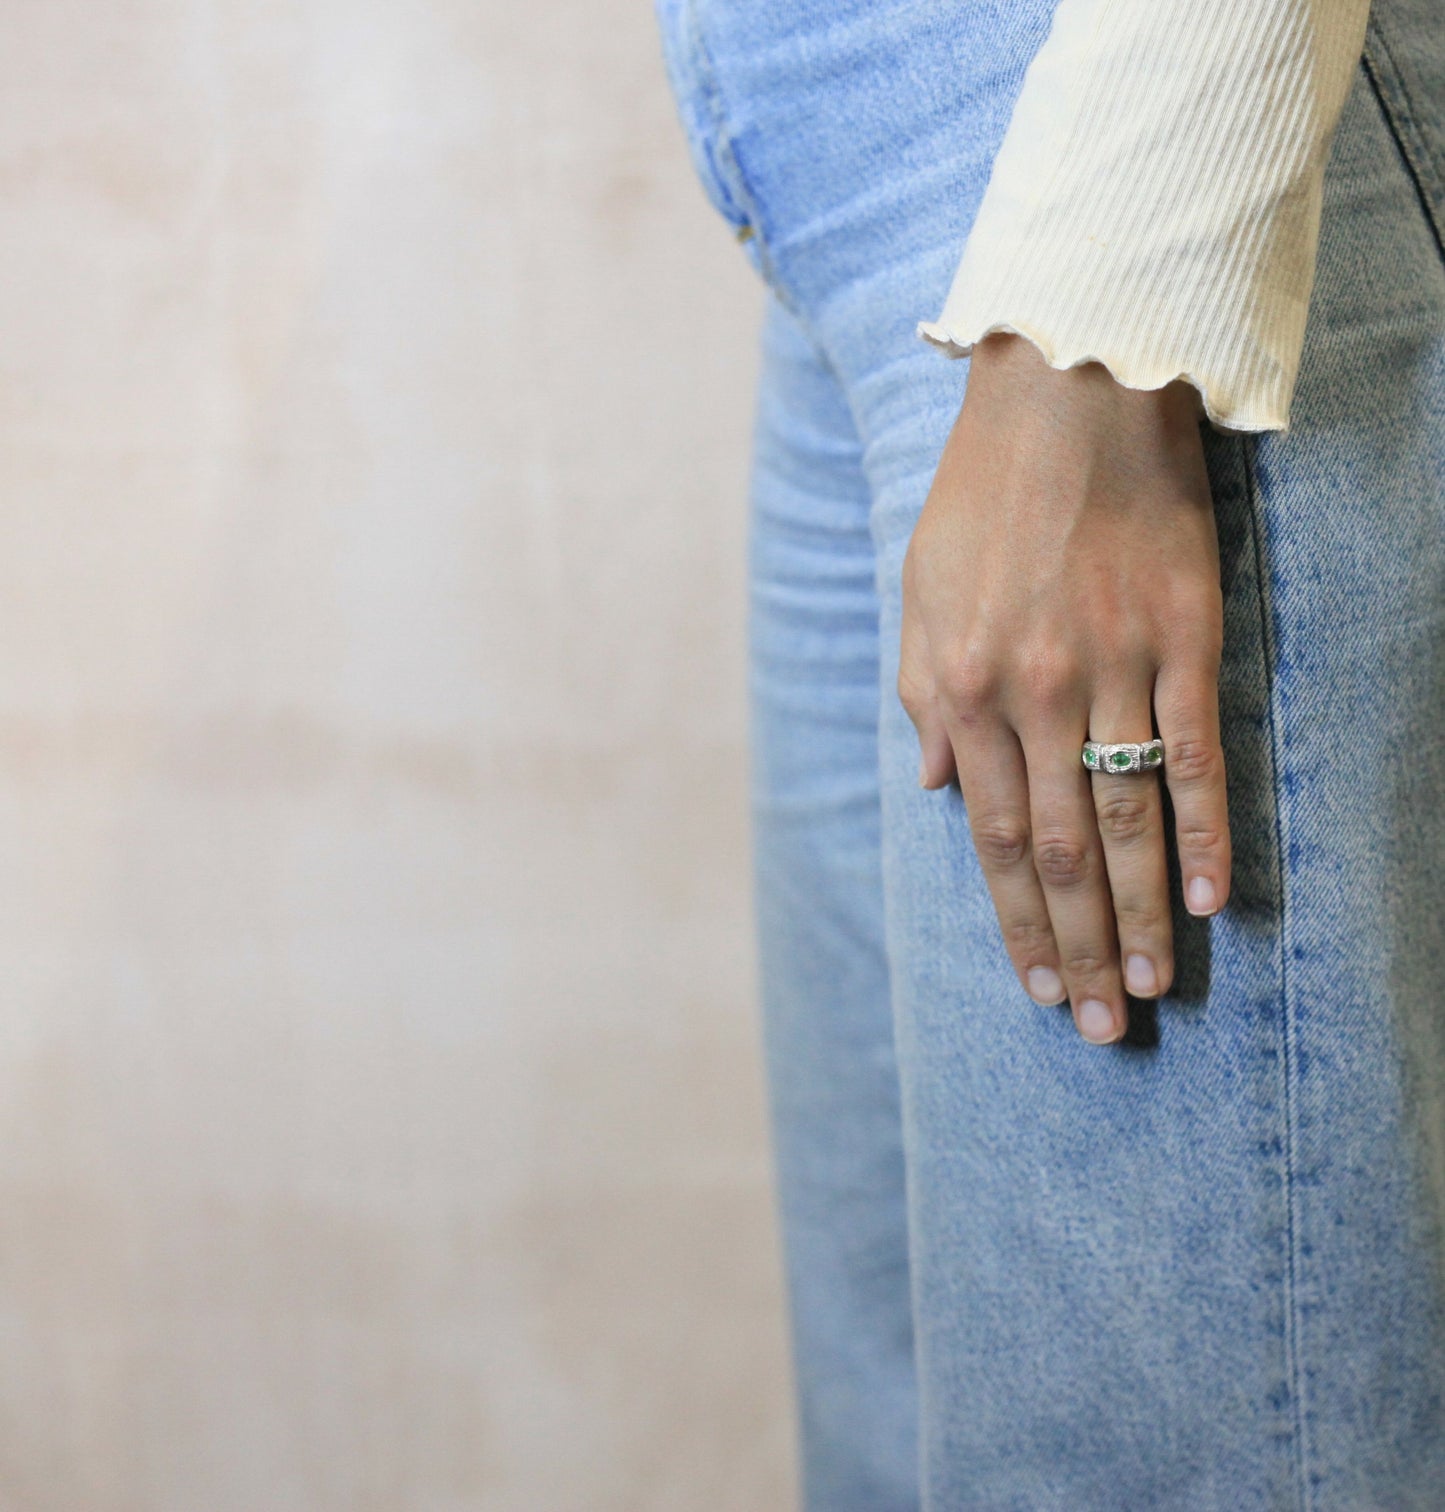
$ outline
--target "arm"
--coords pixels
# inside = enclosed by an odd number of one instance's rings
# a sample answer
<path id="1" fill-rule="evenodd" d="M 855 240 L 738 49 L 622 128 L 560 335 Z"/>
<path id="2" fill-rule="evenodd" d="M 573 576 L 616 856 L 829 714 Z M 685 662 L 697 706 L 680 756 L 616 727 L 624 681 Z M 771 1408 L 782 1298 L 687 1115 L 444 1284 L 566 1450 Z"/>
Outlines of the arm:
<path id="1" fill-rule="evenodd" d="M 899 693 L 920 735 L 922 785 L 940 788 L 956 774 L 1009 953 L 1026 988 L 1040 1003 L 1069 998 L 1079 1030 L 1097 1043 L 1119 1038 L 1126 1024 L 1125 989 L 1147 998 L 1167 990 L 1174 970 L 1161 795 L 1156 777 L 1089 775 L 1080 762 L 1082 740 L 1163 740 L 1186 907 L 1207 916 L 1228 900 L 1230 847 L 1217 695 L 1223 616 L 1214 515 L 1199 426 L 1201 406 L 1221 429 L 1262 431 L 1286 426 L 1312 280 L 1325 155 L 1363 40 L 1366 0 L 1061 0 L 1051 34 L 1031 66 L 942 315 L 919 331 L 952 355 L 971 355 L 970 382 L 904 560 Z"/>

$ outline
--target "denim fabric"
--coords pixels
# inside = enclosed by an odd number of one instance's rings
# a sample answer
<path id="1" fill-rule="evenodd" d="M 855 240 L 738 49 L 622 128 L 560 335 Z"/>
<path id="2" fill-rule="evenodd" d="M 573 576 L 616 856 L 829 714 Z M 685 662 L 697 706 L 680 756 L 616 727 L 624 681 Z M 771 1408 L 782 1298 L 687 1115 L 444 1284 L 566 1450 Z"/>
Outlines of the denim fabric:
<path id="1" fill-rule="evenodd" d="M 1226 616 L 1221 698 L 1236 865 L 1231 903 L 1212 921 L 1191 918 L 1176 895 L 1177 984 L 1156 1006 L 1133 1001 L 1127 1040 L 1106 1049 L 1083 1042 L 1065 1008 L 1039 1009 L 1023 993 L 1008 962 L 957 789 L 920 790 L 915 735 L 896 697 L 900 564 L 968 374 L 913 334 L 943 298 L 1028 61 L 1048 30 L 1049 0 L 657 0 L 667 66 L 703 185 L 769 289 L 752 486 L 750 635 L 756 882 L 766 1044 L 809 1512 L 1367 1512 L 1445 1509 L 1445 487 L 1445 0 L 1380 0 L 1329 163 L 1316 285 L 1290 432 L 1248 439 L 1205 432 L 1220 531 Z"/>

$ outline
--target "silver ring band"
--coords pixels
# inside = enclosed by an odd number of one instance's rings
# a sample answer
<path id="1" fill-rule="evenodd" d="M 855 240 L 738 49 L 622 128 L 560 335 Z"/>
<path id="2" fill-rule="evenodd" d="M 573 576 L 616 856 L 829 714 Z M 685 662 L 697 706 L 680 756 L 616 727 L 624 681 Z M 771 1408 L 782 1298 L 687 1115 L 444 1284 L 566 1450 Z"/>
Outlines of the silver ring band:
<path id="1" fill-rule="evenodd" d="M 1091 771 L 1124 774 L 1155 771 L 1162 767 L 1164 760 L 1163 741 L 1157 738 L 1143 743 L 1111 743 L 1088 740 L 1084 744 L 1082 752 L 1083 765 Z"/>

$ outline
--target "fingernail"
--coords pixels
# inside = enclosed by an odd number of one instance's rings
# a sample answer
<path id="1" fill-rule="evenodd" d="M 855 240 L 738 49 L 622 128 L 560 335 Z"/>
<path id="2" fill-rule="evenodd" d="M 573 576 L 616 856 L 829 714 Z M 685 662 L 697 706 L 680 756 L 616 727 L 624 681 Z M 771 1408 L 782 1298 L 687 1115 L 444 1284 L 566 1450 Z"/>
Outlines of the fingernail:
<path id="1" fill-rule="evenodd" d="M 1128 956 L 1125 963 L 1125 981 L 1129 991 L 1138 996 L 1152 996 L 1157 992 L 1158 980 L 1153 962 L 1146 956 L 1135 953 Z"/>
<path id="2" fill-rule="evenodd" d="M 1027 973 L 1028 992 L 1041 1006 L 1052 1006 L 1057 1004 L 1065 997 L 1065 988 L 1059 975 L 1052 969 L 1040 966 L 1029 969 Z"/>
<path id="3" fill-rule="evenodd" d="M 927 766 L 926 759 L 921 756 L 919 768 L 919 782 L 920 786 L 927 786 Z"/>
<path id="4" fill-rule="evenodd" d="M 1196 877 L 1189 882 L 1186 894 L 1187 907 L 1191 913 L 1198 915 L 1206 915 L 1216 911 L 1216 893 L 1212 882 L 1206 877 Z"/>
<path id="5" fill-rule="evenodd" d="M 1113 1014 L 1107 1005 L 1099 1000 L 1087 999 L 1080 1006 L 1078 1012 L 1078 1024 L 1082 1035 L 1092 1043 L 1101 1044 L 1111 1042 L 1115 1037 L 1115 1023 Z"/>

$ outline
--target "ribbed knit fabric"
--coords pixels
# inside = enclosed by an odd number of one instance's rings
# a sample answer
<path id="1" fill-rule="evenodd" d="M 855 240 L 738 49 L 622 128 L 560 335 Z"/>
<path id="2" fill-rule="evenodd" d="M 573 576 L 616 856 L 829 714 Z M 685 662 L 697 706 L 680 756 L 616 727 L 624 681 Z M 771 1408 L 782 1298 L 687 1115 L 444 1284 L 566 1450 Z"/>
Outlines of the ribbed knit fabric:
<path id="1" fill-rule="evenodd" d="M 1199 389 L 1208 418 L 1222 431 L 1286 429 L 1313 279 L 1324 166 L 1336 122 L 1363 47 L 1369 0 L 1060 0 L 1049 36 L 1031 63 L 942 313 L 917 333 L 957 357 L 992 331 L 1011 331 L 1031 339 L 1056 369 L 1095 359 L 1130 388 L 1154 389 L 1182 377 Z"/>

